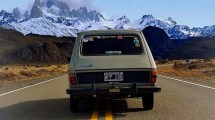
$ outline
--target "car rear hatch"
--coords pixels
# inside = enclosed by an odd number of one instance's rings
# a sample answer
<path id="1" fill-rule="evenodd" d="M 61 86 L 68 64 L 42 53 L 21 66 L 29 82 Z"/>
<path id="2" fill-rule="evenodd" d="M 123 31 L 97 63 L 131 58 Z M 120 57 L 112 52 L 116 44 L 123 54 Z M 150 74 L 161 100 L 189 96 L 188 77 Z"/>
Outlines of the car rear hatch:
<path id="1" fill-rule="evenodd" d="M 112 82 L 112 81 L 116 82 L 125 83 L 133 83 L 137 82 L 141 83 L 145 82 L 149 82 L 151 74 L 151 65 L 144 41 L 139 34 L 115 34 L 111 35 L 87 35 L 82 37 L 81 41 L 81 45 L 79 55 L 77 55 L 75 65 L 76 75 L 79 84 L 97 83 Z M 110 75 L 113 78 L 105 78 Z M 124 77 L 120 80 L 119 76 Z"/>

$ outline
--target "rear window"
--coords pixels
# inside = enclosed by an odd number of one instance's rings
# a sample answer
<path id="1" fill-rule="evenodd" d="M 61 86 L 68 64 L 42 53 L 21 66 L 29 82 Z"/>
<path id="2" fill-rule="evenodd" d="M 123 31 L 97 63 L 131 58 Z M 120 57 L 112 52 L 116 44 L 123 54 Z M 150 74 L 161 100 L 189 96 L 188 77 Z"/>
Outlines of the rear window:
<path id="1" fill-rule="evenodd" d="M 137 35 L 101 35 L 97 36 L 93 35 L 88 35 L 90 36 L 84 36 L 82 39 L 82 50 L 81 54 L 84 55 L 132 55 L 141 54 L 143 53 L 143 49 L 140 37 Z"/>

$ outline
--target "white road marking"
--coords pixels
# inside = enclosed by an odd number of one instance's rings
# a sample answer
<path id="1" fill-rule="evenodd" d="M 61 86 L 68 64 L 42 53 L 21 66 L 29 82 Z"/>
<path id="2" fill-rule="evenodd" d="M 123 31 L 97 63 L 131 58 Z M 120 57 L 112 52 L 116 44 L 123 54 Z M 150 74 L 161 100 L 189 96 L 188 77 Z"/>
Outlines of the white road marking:
<path id="1" fill-rule="evenodd" d="M 174 78 L 161 75 L 158 75 L 158 76 L 170 79 L 177 81 L 182 82 L 189 84 L 190 84 L 202 87 L 210 89 L 215 90 L 215 88 L 213 87 L 211 87 L 203 85 L 190 82 L 178 79 Z"/>
<path id="2" fill-rule="evenodd" d="M 1 94 L 0 93 L 0 97 L 6 95 L 16 92 L 21 90 L 35 86 L 45 83 L 51 81 L 61 78 L 66 77 L 69 75 L 65 75 L 63 76 L 51 79 L 41 82 L 28 86 L 21 88 L 8 92 Z"/>

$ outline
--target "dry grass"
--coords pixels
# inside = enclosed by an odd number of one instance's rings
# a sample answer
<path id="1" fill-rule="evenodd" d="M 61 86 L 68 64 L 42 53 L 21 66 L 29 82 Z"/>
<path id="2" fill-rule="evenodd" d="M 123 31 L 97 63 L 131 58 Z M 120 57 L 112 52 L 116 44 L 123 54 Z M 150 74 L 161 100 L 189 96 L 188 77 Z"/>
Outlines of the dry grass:
<path id="1" fill-rule="evenodd" d="M 173 76 L 184 77 L 190 79 L 199 81 L 207 83 L 211 83 L 215 84 L 215 62 L 214 58 L 213 60 L 208 59 L 206 60 L 199 59 L 201 60 L 193 60 L 189 63 L 185 63 L 184 61 L 175 61 L 174 64 L 170 64 L 166 65 L 160 64 L 158 66 L 158 70 L 160 74 L 164 74 L 169 76 Z"/>
<path id="2" fill-rule="evenodd" d="M 15 79 L 16 74 L 15 74 L 12 72 L 0 72 L 0 80 L 5 80 L 6 79 L 10 80 Z"/>
<path id="3" fill-rule="evenodd" d="M 8 66 L 1 66 L 0 69 L 0 82 L 7 81 L 20 81 L 34 79 L 46 77 L 53 75 L 62 74 L 62 73 L 66 73 L 68 69 L 68 65 L 66 64 L 59 64 L 57 65 L 26 65 Z"/>

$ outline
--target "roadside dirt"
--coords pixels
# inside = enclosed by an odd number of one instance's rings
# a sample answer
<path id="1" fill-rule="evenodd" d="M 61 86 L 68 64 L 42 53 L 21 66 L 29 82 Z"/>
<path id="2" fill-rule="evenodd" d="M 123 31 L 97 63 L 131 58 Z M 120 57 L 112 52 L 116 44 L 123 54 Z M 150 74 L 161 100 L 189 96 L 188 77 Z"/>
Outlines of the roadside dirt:
<path id="1" fill-rule="evenodd" d="M 66 73 L 68 70 L 68 65 L 66 64 L 59 64 L 57 65 L 21 65 L 5 66 L 1 66 L 0 69 L 0 85 L 3 84 L 13 84 L 14 82 L 25 81 L 31 80 L 33 79 L 44 78 L 55 75 L 62 74 Z"/>
<path id="2" fill-rule="evenodd" d="M 164 75 L 177 77 L 186 79 L 196 81 L 203 83 L 215 85 L 215 59 L 193 59 L 195 60 L 190 60 L 190 61 L 186 63 L 185 60 L 164 61 L 157 61 L 158 70 L 159 74 Z"/>

